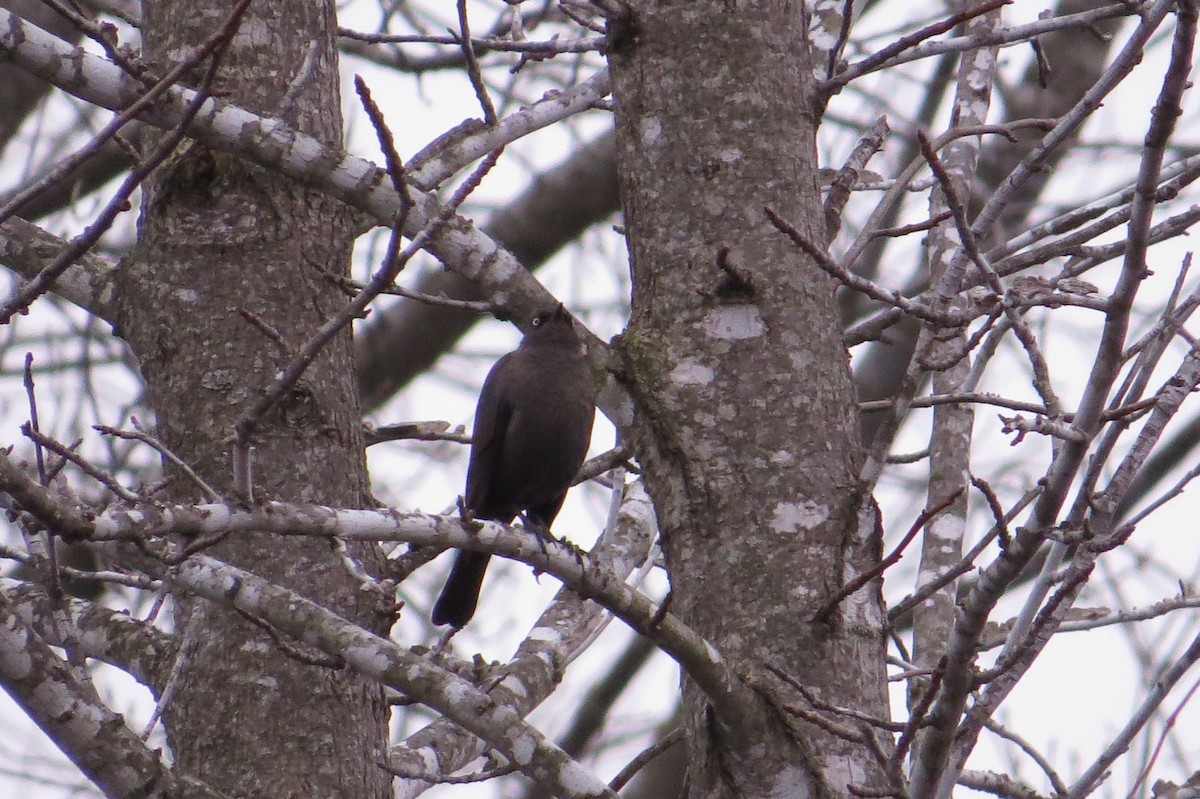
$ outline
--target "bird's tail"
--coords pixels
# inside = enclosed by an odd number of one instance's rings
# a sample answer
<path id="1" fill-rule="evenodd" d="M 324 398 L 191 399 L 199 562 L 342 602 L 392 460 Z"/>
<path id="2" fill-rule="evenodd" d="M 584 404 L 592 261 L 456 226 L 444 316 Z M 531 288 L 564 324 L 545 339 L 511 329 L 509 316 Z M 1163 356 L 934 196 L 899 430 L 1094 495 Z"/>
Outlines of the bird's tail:
<path id="1" fill-rule="evenodd" d="M 436 625 L 449 624 L 456 628 L 462 628 L 468 623 L 474 614 L 487 566 L 491 556 L 487 553 L 459 551 L 447 581 L 432 611 L 432 622 Z"/>

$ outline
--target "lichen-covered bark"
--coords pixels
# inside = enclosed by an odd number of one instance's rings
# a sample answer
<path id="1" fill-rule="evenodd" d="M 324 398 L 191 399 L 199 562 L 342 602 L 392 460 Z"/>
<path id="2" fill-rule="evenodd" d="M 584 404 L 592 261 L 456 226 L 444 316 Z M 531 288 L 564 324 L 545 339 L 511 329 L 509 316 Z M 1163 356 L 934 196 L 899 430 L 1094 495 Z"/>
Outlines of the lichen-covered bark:
<path id="1" fill-rule="evenodd" d="M 327 275 L 346 273 L 352 237 L 351 218 L 341 203 L 227 155 L 194 145 L 160 171 L 145 193 L 137 249 L 121 271 L 119 327 L 138 357 L 161 438 L 209 483 L 226 493 L 233 487 L 228 440 L 234 424 L 258 398 L 296 348 L 345 303 Z M 385 759 L 387 710 L 379 687 L 341 671 L 300 664 L 283 653 L 264 632 L 236 616 L 195 600 L 179 601 L 178 629 L 195 615 L 199 629 L 164 720 L 181 771 L 235 796 L 387 796 L 390 781 L 377 764 Z M 254 441 L 253 472 L 255 496 L 363 508 L 369 499 L 348 330 L 327 346 L 290 395 L 262 421 Z M 284 120 L 333 145 L 342 139 L 333 3 L 252 2 L 225 59 L 215 88 L 246 108 Z M 215 555 L 295 590 L 373 630 L 385 629 L 377 597 L 363 593 L 327 543 L 263 536 L 234 537 L 212 550 Z M 228 2 L 146 3 L 143 31 L 147 57 L 160 69 L 219 29 L 230 9 Z M 196 500 L 201 494 L 183 475 L 173 474 L 172 499 Z M 282 347 L 239 315 L 244 308 L 281 336 Z M 370 564 L 373 550 L 357 552 Z"/>
<path id="2" fill-rule="evenodd" d="M 610 27 L 619 170 L 633 273 L 633 314 L 618 349 L 623 379 L 637 403 L 636 420 L 626 432 L 637 448 L 659 516 L 673 589 L 671 608 L 737 663 L 739 674 L 758 675 L 767 664 L 781 668 L 827 702 L 887 716 L 881 601 L 876 583 L 849 597 L 825 624 L 812 617 L 847 580 L 878 561 L 873 501 L 857 492 L 860 458 L 854 396 L 831 282 L 770 225 L 763 209 L 770 205 L 815 241 L 822 240 L 816 174 L 812 88 L 801 3 L 688 2 L 634 3 L 628 18 Z M 690 752 L 690 797 L 848 795 L 847 785 L 879 787 L 883 778 L 867 749 L 810 728 L 793 737 L 782 724 L 732 733 L 707 711 L 703 697 L 685 682 Z"/>
<path id="3" fill-rule="evenodd" d="M 967 527 L 968 497 L 970 490 L 970 448 L 974 414 L 972 405 L 943 405 L 934 409 L 933 428 L 930 438 L 928 509 L 943 508 L 925 528 L 920 552 L 917 585 L 930 584 L 962 557 Z M 977 126 L 986 123 L 997 64 L 997 48 L 982 48 L 960 61 L 951 127 Z M 921 668 L 935 669 L 942 655 L 954 621 L 956 586 L 950 582 L 913 611 L 912 659 Z M 972 390 L 968 383 L 971 364 L 965 329 L 936 331 L 924 356 L 930 363 L 946 365 L 931 376 L 934 394 L 950 394 Z M 959 204 L 969 198 L 981 141 L 978 137 L 964 137 L 948 144 L 938 156 Z M 959 231 L 950 219 L 931 231 L 926 250 L 931 284 L 941 286 L 944 272 L 963 247 Z M 1000 24 L 999 10 L 973 19 L 966 27 L 967 34 L 986 33 Z M 909 681 L 908 696 L 910 711 L 921 704 L 933 681 L 920 679 Z M 931 217 L 950 209 L 951 198 L 941 189 L 931 198 Z M 943 286 L 943 292 L 952 297 L 958 286 Z"/>

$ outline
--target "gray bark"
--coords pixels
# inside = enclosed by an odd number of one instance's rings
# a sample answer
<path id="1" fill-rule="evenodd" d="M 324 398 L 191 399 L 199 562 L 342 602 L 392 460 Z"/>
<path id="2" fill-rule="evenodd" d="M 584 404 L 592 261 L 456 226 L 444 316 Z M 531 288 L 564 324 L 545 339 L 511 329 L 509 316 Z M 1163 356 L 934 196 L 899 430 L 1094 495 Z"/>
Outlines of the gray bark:
<path id="1" fill-rule="evenodd" d="M 671 609 L 717 646 L 740 674 L 754 674 L 774 664 L 829 702 L 881 716 L 887 715 L 881 604 L 877 581 L 848 599 L 825 623 L 813 616 L 844 582 L 878 561 L 872 500 L 857 492 L 860 454 L 853 390 L 831 282 L 770 225 L 762 209 L 769 204 L 815 241 L 821 240 L 814 142 L 813 95 L 800 5 L 782 2 L 735 8 L 720 2 L 639 3 L 616 30 L 610 53 L 617 116 L 618 164 L 633 273 L 633 318 L 618 348 L 623 379 L 637 403 L 637 420 L 626 432 L 636 449 L 658 512 L 672 585 Z M 690 797 L 848 795 L 848 785 L 880 787 L 884 779 L 865 748 L 812 728 L 795 729 L 767 700 L 758 729 L 711 712 L 705 696 L 684 681 Z M 721 69 L 697 72 L 697 59 Z"/>
<path id="2" fill-rule="evenodd" d="M 209 484 L 232 496 L 228 440 L 234 423 L 247 411 L 293 351 L 342 306 L 341 296 L 325 274 L 346 274 L 353 229 L 349 212 L 339 202 L 233 157 L 193 145 L 158 174 L 145 191 L 138 245 L 120 274 L 119 327 L 138 358 L 161 438 Z M 197 600 L 176 597 L 178 630 L 196 613 L 203 632 L 186 661 L 165 720 L 179 770 L 231 795 L 265 797 L 320 796 L 385 797 L 391 781 L 378 765 L 385 758 L 387 711 L 381 687 L 361 677 L 297 662 L 278 649 L 267 634 L 238 616 Z M 293 391 L 263 419 L 252 443 L 255 496 L 355 507 L 370 506 L 348 330 L 327 346 Z M 333 3 L 253 3 L 224 60 L 215 88 L 260 113 L 276 115 L 330 144 L 340 142 L 341 128 Z M 262 536 L 231 537 L 212 551 L 219 557 L 300 592 L 369 630 L 385 631 L 387 618 L 376 595 L 364 594 L 327 543 Z M 220 27 L 230 8 L 225 2 L 147 5 L 143 29 L 148 59 L 164 68 L 183 47 L 196 45 Z M 312 47 L 314 65 L 290 109 L 279 104 Z M 240 308 L 253 312 L 278 333 L 289 353 L 239 316 Z M 173 499 L 194 500 L 202 496 L 186 478 L 171 470 Z M 363 547 L 355 552 L 371 563 L 373 550 Z"/>

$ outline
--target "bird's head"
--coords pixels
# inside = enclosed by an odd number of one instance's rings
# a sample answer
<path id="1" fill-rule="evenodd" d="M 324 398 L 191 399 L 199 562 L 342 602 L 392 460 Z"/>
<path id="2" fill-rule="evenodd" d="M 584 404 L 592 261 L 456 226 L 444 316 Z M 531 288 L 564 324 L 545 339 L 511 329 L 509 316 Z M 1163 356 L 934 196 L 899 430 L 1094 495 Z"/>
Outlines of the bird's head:
<path id="1" fill-rule="evenodd" d="M 531 327 L 525 335 L 522 345 L 578 346 L 580 339 L 574 327 L 572 317 L 560 302 L 555 306 L 538 312 L 531 321 Z"/>

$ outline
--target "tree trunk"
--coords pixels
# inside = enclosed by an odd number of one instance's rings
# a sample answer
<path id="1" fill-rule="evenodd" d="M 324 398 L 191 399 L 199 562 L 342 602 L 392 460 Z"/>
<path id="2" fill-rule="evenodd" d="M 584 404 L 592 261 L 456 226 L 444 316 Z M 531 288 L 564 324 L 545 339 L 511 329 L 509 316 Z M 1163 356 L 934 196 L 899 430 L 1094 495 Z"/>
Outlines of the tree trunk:
<path id="1" fill-rule="evenodd" d="M 882 604 L 877 581 L 848 598 L 824 621 L 813 617 L 849 579 L 874 565 L 880 556 L 874 502 L 857 489 L 861 464 L 854 394 L 834 296 L 834 283 L 769 223 L 763 206 L 770 206 L 816 243 L 823 240 L 816 174 L 814 94 L 801 4 L 783 2 L 744 4 L 687 1 L 639 3 L 612 34 L 611 53 L 617 119 L 619 172 L 633 274 L 632 320 L 618 348 L 639 415 L 629 430 L 658 511 L 673 592 L 671 607 L 749 677 L 776 666 L 828 703 L 887 717 Z M 763 730 L 732 730 L 685 681 L 690 797 L 848 795 L 848 785 L 877 789 L 886 782 L 867 749 L 769 711 Z M 768 674 L 764 695 L 801 702 Z"/>
<path id="2" fill-rule="evenodd" d="M 223 496 L 233 497 L 229 439 L 235 422 L 252 406 L 295 350 L 345 304 L 328 275 L 346 275 L 353 232 L 347 207 L 289 180 L 202 146 L 185 147 L 145 188 L 138 243 L 120 278 L 121 330 L 138 357 L 161 439 Z M 391 781 L 378 765 L 385 760 L 387 709 L 380 686 L 348 673 L 297 661 L 246 620 L 197 600 L 176 596 L 176 628 L 184 638 L 184 655 L 177 689 L 164 717 L 180 770 L 236 797 L 386 797 Z M 323 350 L 292 392 L 263 418 L 253 439 L 254 497 L 357 507 L 370 507 L 348 328 Z M 264 1 L 252 3 L 221 65 L 214 91 L 247 108 L 285 121 L 333 145 L 342 134 L 333 4 Z M 386 632 L 388 615 L 379 595 L 363 591 L 327 542 L 261 535 L 223 541 L 213 554 L 291 588 L 376 632 Z M 230 4 L 210 0 L 199 3 L 147 3 L 142 30 L 147 56 L 160 72 L 223 25 Z M 202 501 L 204 494 L 182 474 L 169 468 L 171 500 Z M 279 334 L 280 344 L 239 314 L 247 310 Z M 351 550 L 371 567 L 378 564 L 375 549 Z"/>

